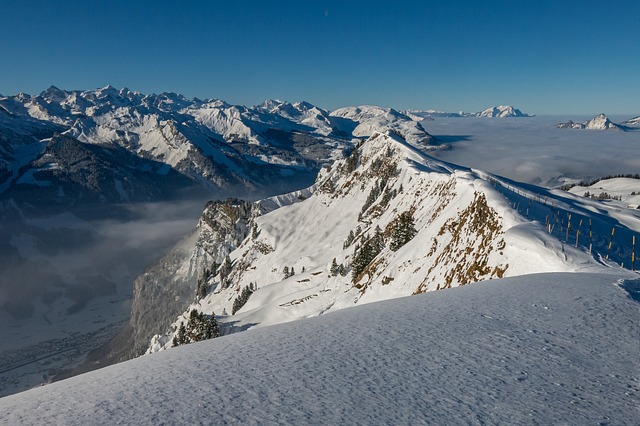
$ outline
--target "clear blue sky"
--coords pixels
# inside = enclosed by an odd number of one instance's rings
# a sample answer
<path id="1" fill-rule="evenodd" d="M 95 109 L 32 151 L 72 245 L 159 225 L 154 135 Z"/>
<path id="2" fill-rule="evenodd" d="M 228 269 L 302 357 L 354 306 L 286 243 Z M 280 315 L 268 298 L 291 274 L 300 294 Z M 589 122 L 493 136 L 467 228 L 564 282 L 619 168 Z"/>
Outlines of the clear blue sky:
<path id="1" fill-rule="evenodd" d="M 290 101 L 305 100 L 328 109 L 349 105 L 374 104 L 399 108 L 477 111 L 498 104 L 510 104 L 534 114 L 640 114 L 640 7 L 636 1 L 538 1 L 534 0 L 486 1 L 306 1 L 194 1 L 160 0 L 98 1 L 0 0 L 0 93 L 7 95 L 21 92 L 38 93 L 52 84 L 65 89 L 89 89 L 111 85 L 149 93 L 172 91 L 191 97 L 224 99 L 230 103 L 252 105 L 270 97 Z"/>

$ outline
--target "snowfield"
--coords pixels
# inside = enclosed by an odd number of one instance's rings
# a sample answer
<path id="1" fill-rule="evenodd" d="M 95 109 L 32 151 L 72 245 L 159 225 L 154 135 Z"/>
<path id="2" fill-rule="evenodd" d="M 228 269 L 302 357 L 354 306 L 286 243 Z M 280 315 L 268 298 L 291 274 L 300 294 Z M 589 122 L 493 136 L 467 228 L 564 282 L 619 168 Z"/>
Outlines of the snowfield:
<path id="1" fill-rule="evenodd" d="M 639 307 L 637 301 L 640 279 L 630 272 L 624 275 L 550 273 L 503 279 L 360 306 L 313 318 L 239 333 L 146 356 L 32 390 L 0 399 L 0 424 L 12 424 L 262 424 L 636 424 L 640 414 Z"/>

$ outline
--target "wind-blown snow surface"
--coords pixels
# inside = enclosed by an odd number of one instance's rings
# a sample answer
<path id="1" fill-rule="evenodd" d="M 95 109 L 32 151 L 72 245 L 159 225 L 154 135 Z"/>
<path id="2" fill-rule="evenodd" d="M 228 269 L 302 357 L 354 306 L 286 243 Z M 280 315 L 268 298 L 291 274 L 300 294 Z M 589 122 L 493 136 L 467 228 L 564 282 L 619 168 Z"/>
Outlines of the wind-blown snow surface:
<path id="1" fill-rule="evenodd" d="M 33 390 L 0 399 L 0 424 L 420 424 L 637 424 L 640 389 L 640 363 L 638 359 L 639 307 L 616 283 L 626 279 L 622 287 L 638 291 L 638 275 L 569 274 L 553 273 L 499 280 L 358 307 L 318 317 L 227 336 L 150 355 Z"/>

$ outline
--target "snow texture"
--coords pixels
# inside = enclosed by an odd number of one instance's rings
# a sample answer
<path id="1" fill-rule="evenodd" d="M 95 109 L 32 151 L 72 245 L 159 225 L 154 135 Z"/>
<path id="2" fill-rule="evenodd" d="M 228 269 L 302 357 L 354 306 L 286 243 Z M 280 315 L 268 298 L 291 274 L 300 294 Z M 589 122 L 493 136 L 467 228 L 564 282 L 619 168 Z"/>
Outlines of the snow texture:
<path id="1" fill-rule="evenodd" d="M 638 288 L 638 275 L 570 274 L 552 273 L 499 280 L 358 307 L 318 317 L 222 337 L 147 356 L 8 397 L 0 399 L 0 424 L 69 424 L 419 424 L 637 424 L 640 391 L 638 349 L 640 308 L 622 288 Z"/>

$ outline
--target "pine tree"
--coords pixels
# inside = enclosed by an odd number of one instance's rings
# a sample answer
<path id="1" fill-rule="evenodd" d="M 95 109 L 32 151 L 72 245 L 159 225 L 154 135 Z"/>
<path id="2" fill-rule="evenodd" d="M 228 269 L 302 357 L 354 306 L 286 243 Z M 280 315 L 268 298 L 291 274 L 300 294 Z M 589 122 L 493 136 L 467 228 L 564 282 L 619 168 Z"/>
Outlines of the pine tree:
<path id="1" fill-rule="evenodd" d="M 284 265 L 283 270 L 284 279 L 286 279 L 290 277 L 289 268 L 288 266 L 285 266 Z"/>
<path id="2" fill-rule="evenodd" d="M 239 310 L 246 304 L 248 300 L 255 290 L 251 282 L 249 285 L 243 288 L 239 296 L 234 300 L 232 308 L 232 316 Z"/>
<path id="3" fill-rule="evenodd" d="M 381 229 L 379 225 L 377 225 L 374 232 L 373 243 L 375 247 L 375 249 L 377 253 L 381 252 L 384 248 L 385 244 L 384 241 L 384 237 Z"/>
<path id="4" fill-rule="evenodd" d="M 220 282 L 227 282 L 227 279 L 232 270 L 232 262 L 229 256 L 227 255 L 224 260 L 219 269 Z"/>
<path id="5" fill-rule="evenodd" d="M 220 332 L 219 326 L 215 317 L 215 313 L 212 312 L 211 316 L 209 318 L 206 322 L 206 331 L 205 338 L 208 339 L 219 337 L 220 337 L 221 333 Z"/>
<path id="6" fill-rule="evenodd" d="M 200 300 L 204 298 L 206 296 L 207 292 L 207 285 L 202 278 L 198 279 L 197 283 L 196 296 L 196 300 Z"/>
<path id="7" fill-rule="evenodd" d="M 403 212 L 397 217 L 392 226 L 390 248 L 391 250 L 396 251 L 412 239 L 417 234 L 412 215 L 408 212 Z"/>
<path id="8" fill-rule="evenodd" d="M 380 228 L 376 227 L 375 232 L 373 237 L 370 237 L 367 233 L 363 238 L 362 246 L 356 245 L 353 256 L 352 265 L 352 279 L 355 281 L 371 262 L 384 248 L 384 238 Z"/>
<path id="9" fill-rule="evenodd" d="M 338 268 L 339 268 L 337 263 L 336 258 L 333 258 L 332 263 L 330 268 L 330 272 L 331 276 L 336 276 L 338 273 Z"/>
<path id="10" fill-rule="evenodd" d="M 176 335 L 173 340 L 173 345 L 174 347 L 185 344 L 186 342 L 186 330 L 185 326 L 183 322 L 181 322 Z"/>
<path id="11" fill-rule="evenodd" d="M 342 276 L 346 276 L 347 272 L 345 267 L 344 264 L 341 263 L 338 267 L 338 273 Z"/>
<path id="12" fill-rule="evenodd" d="M 344 242 L 343 247 L 343 249 L 345 249 L 349 247 L 353 242 L 355 238 L 355 236 L 353 230 L 350 230 L 349 234 Z"/>

